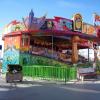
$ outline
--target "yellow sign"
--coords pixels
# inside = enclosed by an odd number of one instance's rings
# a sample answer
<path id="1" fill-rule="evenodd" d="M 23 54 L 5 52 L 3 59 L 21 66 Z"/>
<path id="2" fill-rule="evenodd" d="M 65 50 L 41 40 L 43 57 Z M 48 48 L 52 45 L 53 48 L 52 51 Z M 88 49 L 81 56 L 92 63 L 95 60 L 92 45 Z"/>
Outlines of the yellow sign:
<path id="1" fill-rule="evenodd" d="M 74 23 L 74 31 L 80 31 L 81 33 L 82 29 L 82 16 L 79 14 L 75 14 L 73 19 Z"/>

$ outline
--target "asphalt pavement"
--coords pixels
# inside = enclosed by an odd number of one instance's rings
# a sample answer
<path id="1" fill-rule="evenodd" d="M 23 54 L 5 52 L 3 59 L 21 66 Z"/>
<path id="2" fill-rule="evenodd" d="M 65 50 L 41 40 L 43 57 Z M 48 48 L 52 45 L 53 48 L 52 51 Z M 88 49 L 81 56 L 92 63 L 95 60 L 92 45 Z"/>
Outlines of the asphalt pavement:
<path id="1" fill-rule="evenodd" d="M 34 81 L 28 78 L 29 79 L 24 79 L 23 82 L 16 82 L 10 83 L 6 83 L 5 78 L 0 77 L 0 100 L 100 100 L 100 81 L 98 80 L 92 80 L 81 82 L 76 81 L 74 82 L 70 82 L 66 83 L 66 85 L 62 83 L 58 82 L 58 83 L 53 82 L 36 80 Z"/>

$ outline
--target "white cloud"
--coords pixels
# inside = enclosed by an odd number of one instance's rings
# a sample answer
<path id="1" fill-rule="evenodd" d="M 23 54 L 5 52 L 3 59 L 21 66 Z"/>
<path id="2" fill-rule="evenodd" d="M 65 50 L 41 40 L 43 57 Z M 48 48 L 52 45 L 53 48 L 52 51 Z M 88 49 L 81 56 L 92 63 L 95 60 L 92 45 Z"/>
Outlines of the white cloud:
<path id="1" fill-rule="evenodd" d="M 58 6 L 60 7 L 64 7 L 77 8 L 81 8 L 86 7 L 84 5 L 78 2 L 63 1 L 59 0 L 57 3 Z"/>

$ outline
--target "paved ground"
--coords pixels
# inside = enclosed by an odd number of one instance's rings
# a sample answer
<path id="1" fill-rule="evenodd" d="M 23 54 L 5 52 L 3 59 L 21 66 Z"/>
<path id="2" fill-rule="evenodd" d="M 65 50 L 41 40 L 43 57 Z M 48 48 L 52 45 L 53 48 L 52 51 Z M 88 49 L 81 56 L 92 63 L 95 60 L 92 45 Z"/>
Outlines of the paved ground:
<path id="1" fill-rule="evenodd" d="M 0 77 L 0 100 L 100 100 L 100 81 L 93 81 L 95 80 L 82 82 L 67 83 L 66 85 L 58 83 L 56 84 L 52 82 L 51 83 L 47 82 L 43 82 L 37 81 L 39 82 L 34 81 L 34 82 L 30 80 L 29 81 L 25 80 L 21 83 L 6 83 L 4 78 Z"/>

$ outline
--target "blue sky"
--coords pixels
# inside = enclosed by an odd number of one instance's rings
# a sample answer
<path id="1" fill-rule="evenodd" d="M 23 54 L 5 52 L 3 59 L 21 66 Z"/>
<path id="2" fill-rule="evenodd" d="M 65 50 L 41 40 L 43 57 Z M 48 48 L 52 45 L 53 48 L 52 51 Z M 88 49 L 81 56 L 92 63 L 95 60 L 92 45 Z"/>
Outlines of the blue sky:
<path id="1" fill-rule="evenodd" d="M 100 0 L 0 0 L 0 30 L 7 24 L 11 21 L 15 19 L 20 20 L 23 18 L 21 17 L 27 16 L 31 9 L 33 9 L 33 10 L 35 14 L 35 16 L 39 17 L 45 15 L 43 14 L 47 13 L 47 17 L 53 18 L 53 16 L 60 16 L 71 19 L 73 15 L 73 14 L 77 13 L 81 13 L 83 17 L 83 21 L 88 22 L 86 23 L 91 23 L 92 25 L 93 19 L 92 14 L 95 12 L 99 14 L 100 14 Z M 1 35 L 1 30 L 0 33 Z"/>

